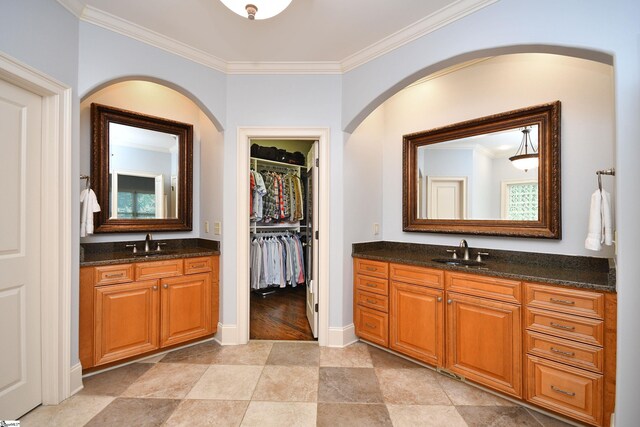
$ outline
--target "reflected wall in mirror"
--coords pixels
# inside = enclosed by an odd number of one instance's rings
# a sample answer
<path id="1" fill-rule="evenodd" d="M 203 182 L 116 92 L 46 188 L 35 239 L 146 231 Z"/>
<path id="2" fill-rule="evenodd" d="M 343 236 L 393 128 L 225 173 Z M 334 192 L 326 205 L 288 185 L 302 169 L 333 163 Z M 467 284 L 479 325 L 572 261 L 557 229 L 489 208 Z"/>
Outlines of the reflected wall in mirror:
<path id="1" fill-rule="evenodd" d="M 552 238 L 560 239 L 560 102 L 551 103 L 517 110 L 404 136 L 403 159 L 403 231 L 411 231 L 478 234 Z"/>
<path id="2" fill-rule="evenodd" d="M 102 206 L 108 208 L 99 213 L 95 232 L 153 231 L 158 230 L 166 231 L 191 230 L 192 216 L 192 125 L 173 121 L 97 104 L 92 104 L 92 185 Z"/>

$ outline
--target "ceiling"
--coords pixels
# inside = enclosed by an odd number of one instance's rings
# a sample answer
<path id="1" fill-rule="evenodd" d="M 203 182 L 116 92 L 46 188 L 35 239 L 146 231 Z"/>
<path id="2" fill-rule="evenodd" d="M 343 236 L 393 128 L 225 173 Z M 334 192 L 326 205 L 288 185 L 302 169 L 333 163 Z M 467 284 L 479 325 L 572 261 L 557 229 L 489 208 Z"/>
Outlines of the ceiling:
<path id="1" fill-rule="evenodd" d="M 498 0 L 294 0 L 284 12 L 272 19 L 251 21 L 232 12 L 218 0 L 57 0 L 81 19 L 176 53 L 225 72 L 245 72 L 273 69 L 284 71 L 295 69 L 312 72 L 340 73 L 356 67 L 376 57 L 490 4 Z"/>

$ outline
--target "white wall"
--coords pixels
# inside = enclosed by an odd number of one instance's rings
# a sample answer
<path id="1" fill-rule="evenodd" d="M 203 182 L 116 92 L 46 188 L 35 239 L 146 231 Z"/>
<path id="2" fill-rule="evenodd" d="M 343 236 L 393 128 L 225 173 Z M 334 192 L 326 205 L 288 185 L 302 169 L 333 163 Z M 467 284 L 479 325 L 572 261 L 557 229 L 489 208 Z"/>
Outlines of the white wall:
<path id="1" fill-rule="evenodd" d="M 343 300 L 343 325 L 349 325 L 352 321 L 353 311 L 352 306 L 353 302 L 352 275 L 353 267 L 351 255 L 352 243 L 381 240 L 382 236 L 382 230 L 376 235 L 373 231 L 374 224 L 379 224 L 381 228 L 383 222 L 382 209 L 382 149 L 384 141 L 384 106 L 381 106 L 368 116 L 356 130 L 351 135 L 344 145 L 344 197 L 343 201 L 344 219 L 344 255 L 343 259 L 344 267 L 342 291 L 344 295 Z"/>
<path id="2" fill-rule="evenodd" d="M 199 237 L 210 240 L 220 240 L 222 236 L 214 234 L 214 222 L 222 222 L 223 214 L 222 204 L 224 183 L 223 164 L 224 134 L 218 131 L 210 120 L 201 112 L 199 118 L 201 139 L 200 150 L 200 233 Z M 204 224 L 205 221 L 209 222 L 210 227 L 208 233 L 205 229 Z"/>
<path id="3" fill-rule="evenodd" d="M 201 204 L 200 189 L 200 153 L 202 144 L 215 144 L 215 136 L 211 129 L 213 125 L 194 102 L 172 89 L 152 82 L 133 80 L 113 84 L 105 87 L 93 93 L 84 99 L 80 106 L 81 121 L 80 126 L 81 139 L 80 150 L 80 166 L 83 174 L 90 174 L 91 138 L 90 111 L 91 102 L 138 112 L 144 114 L 165 118 L 194 125 L 193 126 L 193 230 L 189 232 L 159 232 L 153 233 L 155 239 L 195 238 L 200 237 L 200 208 Z M 133 240 L 143 240 L 146 233 L 107 233 L 105 234 L 95 234 L 81 239 L 82 243 Z M 214 140 L 204 140 L 201 129 L 203 126 L 210 130 L 206 133 Z M 212 183 L 221 187 L 221 184 Z"/>
<path id="4" fill-rule="evenodd" d="M 612 248 L 598 253 L 588 251 L 583 247 L 587 229 L 590 197 L 596 185 L 595 170 L 614 166 L 614 150 L 613 71 L 611 66 L 575 58 L 541 54 L 521 54 L 496 57 L 401 91 L 385 102 L 385 143 L 383 147 L 383 182 L 384 240 L 453 245 L 465 236 L 474 247 L 607 257 L 613 255 Z M 559 240 L 502 238 L 402 232 L 402 135 L 493 114 L 543 103 L 561 100 L 561 162 L 563 239 Z M 612 192 L 612 181 L 605 178 L 607 188 Z"/>

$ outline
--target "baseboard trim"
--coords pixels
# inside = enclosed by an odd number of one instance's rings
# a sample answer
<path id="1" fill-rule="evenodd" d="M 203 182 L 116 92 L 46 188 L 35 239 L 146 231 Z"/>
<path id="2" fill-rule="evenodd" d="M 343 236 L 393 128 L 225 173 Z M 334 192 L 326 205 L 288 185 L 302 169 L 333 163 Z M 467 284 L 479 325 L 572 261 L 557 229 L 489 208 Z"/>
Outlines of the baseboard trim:
<path id="1" fill-rule="evenodd" d="M 82 368 L 81 363 L 78 363 L 70 368 L 70 393 L 71 396 L 77 393 L 83 389 L 82 374 Z"/>
<path id="2" fill-rule="evenodd" d="M 222 323 L 218 323 L 218 328 L 216 333 L 214 336 L 215 341 L 222 345 L 239 345 L 238 336 L 238 329 L 237 325 L 223 325 Z"/>
<path id="3" fill-rule="evenodd" d="M 355 334 L 355 328 L 353 324 L 351 324 L 344 327 L 329 327 L 329 337 L 327 347 L 344 347 L 349 345 L 359 340 Z"/>

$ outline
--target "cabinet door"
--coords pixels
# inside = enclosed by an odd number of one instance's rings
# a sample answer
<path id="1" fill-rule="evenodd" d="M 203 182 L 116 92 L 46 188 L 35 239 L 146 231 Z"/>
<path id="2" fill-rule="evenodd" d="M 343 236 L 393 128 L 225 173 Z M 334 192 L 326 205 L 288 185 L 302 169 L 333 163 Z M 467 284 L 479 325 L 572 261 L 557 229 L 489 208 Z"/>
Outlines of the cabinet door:
<path id="1" fill-rule="evenodd" d="M 211 289 L 212 285 L 210 273 L 206 273 L 162 279 L 161 306 L 161 339 L 160 346 L 164 347 L 207 335 L 212 331 L 211 324 L 212 306 Z"/>
<path id="2" fill-rule="evenodd" d="M 425 362 L 438 366 L 442 365 L 444 349 L 444 312 L 442 299 L 443 291 L 416 285 L 406 284 L 392 281 L 390 299 L 390 348 Z"/>
<path id="3" fill-rule="evenodd" d="M 95 288 L 95 366 L 154 350 L 158 348 L 159 302 L 159 295 L 158 282 L 153 280 L 99 287 Z"/>
<path id="4" fill-rule="evenodd" d="M 447 308 L 447 368 L 453 372 L 473 381 L 518 397 L 522 396 L 521 378 L 522 374 L 521 311 L 519 306 L 481 298 L 448 293 Z"/>

